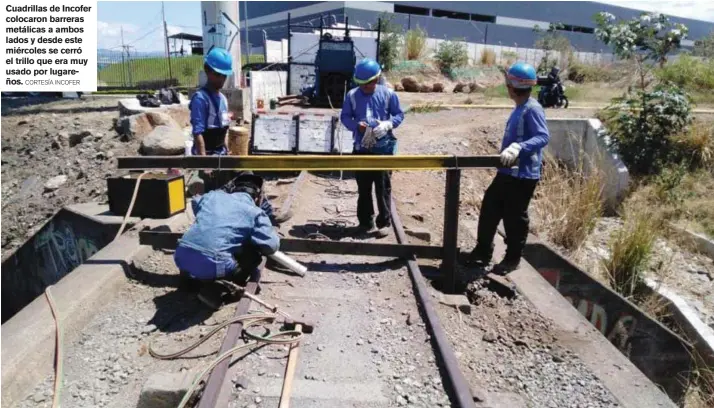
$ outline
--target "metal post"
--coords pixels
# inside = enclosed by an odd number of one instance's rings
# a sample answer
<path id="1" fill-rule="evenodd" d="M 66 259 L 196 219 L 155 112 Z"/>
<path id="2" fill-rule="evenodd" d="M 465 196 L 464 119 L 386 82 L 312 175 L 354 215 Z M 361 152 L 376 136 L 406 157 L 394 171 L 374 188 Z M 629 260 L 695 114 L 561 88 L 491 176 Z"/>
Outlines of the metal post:
<path id="1" fill-rule="evenodd" d="M 455 169 L 447 170 L 446 178 L 445 193 L 446 200 L 445 204 L 443 242 L 444 258 L 441 267 L 444 280 L 443 290 L 447 293 L 454 293 L 456 289 L 456 277 L 457 255 L 459 210 L 460 192 L 460 184 L 461 170 Z"/>

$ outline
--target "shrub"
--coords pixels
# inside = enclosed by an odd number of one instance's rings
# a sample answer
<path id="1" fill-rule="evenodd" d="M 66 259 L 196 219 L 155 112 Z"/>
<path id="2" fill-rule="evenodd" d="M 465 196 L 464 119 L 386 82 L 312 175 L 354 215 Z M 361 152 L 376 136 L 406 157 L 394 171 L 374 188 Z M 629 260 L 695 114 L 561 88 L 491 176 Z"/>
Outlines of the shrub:
<path id="1" fill-rule="evenodd" d="M 675 60 L 670 62 L 654 72 L 661 81 L 666 81 L 671 82 L 692 91 L 714 90 L 714 60 L 695 57 L 686 54 L 682 54 Z"/>
<path id="2" fill-rule="evenodd" d="M 692 170 L 702 167 L 710 169 L 714 169 L 714 125 L 700 122 L 696 122 L 685 131 L 675 135 L 671 138 L 673 143 L 673 155 L 672 162 L 689 164 Z"/>
<path id="3" fill-rule="evenodd" d="M 507 65 L 509 66 L 515 62 L 518 58 L 518 54 L 516 52 L 512 51 L 505 51 L 501 53 L 501 57 L 502 61 L 506 63 L 503 65 Z"/>
<path id="4" fill-rule="evenodd" d="M 393 22 L 394 15 L 390 13 L 383 13 L 381 16 L 381 37 L 379 45 L 379 60 L 386 72 L 392 69 L 399 58 L 399 51 L 401 43 L 401 36 L 402 26 Z"/>
<path id="5" fill-rule="evenodd" d="M 610 67 L 603 64 L 583 64 L 576 60 L 572 60 L 569 65 L 567 74 L 567 78 L 572 81 L 579 84 L 589 82 L 606 82 L 615 80 L 619 78 L 620 74 Z"/>
<path id="6" fill-rule="evenodd" d="M 441 71 L 448 74 L 452 69 L 465 66 L 468 64 L 468 53 L 465 43 L 456 41 L 445 41 L 440 43 L 434 58 Z"/>
<path id="7" fill-rule="evenodd" d="M 643 284 L 643 274 L 646 270 L 660 225 L 655 216 L 647 211 L 631 209 L 625 214 L 623 228 L 614 234 L 609 246 L 610 256 L 602 262 L 607 273 L 611 287 L 619 293 L 626 297 L 632 297 L 638 294 Z"/>
<path id="8" fill-rule="evenodd" d="M 604 186 L 604 176 L 594 168 L 587 176 L 583 169 L 569 170 L 563 165 L 559 165 L 548 153 L 544 161 L 542 181 L 534 205 L 538 220 L 552 242 L 569 250 L 575 250 L 579 248 L 594 228 L 598 219 L 603 213 L 602 194 Z"/>
<path id="9" fill-rule="evenodd" d="M 680 88 L 673 86 L 659 85 L 652 91 L 644 91 L 638 90 L 634 95 L 617 98 L 603 111 L 603 119 L 606 124 L 612 144 L 616 149 L 632 173 L 641 175 L 656 174 L 673 158 L 673 145 L 670 135 L 685 131 L 692 120 L 690 99 Z"/>
<path id="10" fill-rule="evenodd" d="M 427 36 L 425 31 L 420 28 L 415 28 L 407 31 L 405 38 L 406 60 L 418 60 L 423 54 L 425 49 Z"/>
<path id="11" fill-rule="evenodd" d="M 493 66 L 496 62 L 496 52 L 491 49 L 484 49 L 481 54 L 480 61 L 481 65 Z"/>

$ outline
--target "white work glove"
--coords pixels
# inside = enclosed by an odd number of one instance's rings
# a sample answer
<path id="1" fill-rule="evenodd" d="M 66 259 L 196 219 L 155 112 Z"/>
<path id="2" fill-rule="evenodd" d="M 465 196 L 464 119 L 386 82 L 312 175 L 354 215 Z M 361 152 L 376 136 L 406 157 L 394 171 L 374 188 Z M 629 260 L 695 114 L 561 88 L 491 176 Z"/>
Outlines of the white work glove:
<path id="1" fill-rule="evenodd" d="M 516 143 L 512 143 L 512 144 L 502 152 L 500 156 L 501 162 L 504 166 L 512 166 L 516 161 L 519 155 L 521 148 L 520 144 Z"/>
<path id="2" fill-rule="evenodd" d="M 376 138 L 380 139 L 386 135 L 393 127 L 391 120 L 386 120 L 388 121 L 379 121 L 379 125 L 378 126 L 374 128 L 373 132 Z"/>
<path id="3" fill-rule="evenodd" d="M 373 128 L 367 127 L 361 142 L 361 146 L 366 149 L 368 150 L 372 149 L 375 145 L 376 144 L 376 140 Z"/>

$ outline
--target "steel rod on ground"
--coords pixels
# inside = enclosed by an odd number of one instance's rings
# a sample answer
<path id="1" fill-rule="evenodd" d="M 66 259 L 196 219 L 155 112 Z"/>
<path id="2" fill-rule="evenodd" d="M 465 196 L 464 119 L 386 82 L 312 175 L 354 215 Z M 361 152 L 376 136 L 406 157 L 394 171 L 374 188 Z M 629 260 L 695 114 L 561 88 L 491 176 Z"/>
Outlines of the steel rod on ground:
<path id="1" fill-rule="evenodd" d="M 293 238 L 280 238 L 280 250 L 284 252 L 338 254 L 404 258 L 408 258 L 413 255 L 427 259 L 442 259 L 444 251 L 443 247 L 423 245 L 376 243 L 316 240 Z M 140 245 L 149 245 L 159 249 L 175 249 L 183 233 L 156 231 L 140 231 L 139 236 Z"/>
<path id="2" fill-rule="evenodd" d="M 292 186 L 289 194 L 280 208 L 280 214 L 277 216 L 284 216 L 290 211 L 295 198 L 307 175 L 307 171 L 302 170 Z"/>
<path id="3" fill-rule="evenodd" d="M 231 359 L 226 359 L 219 364 L 211 371 L 197 408 L 212 408 L 217 406 L 218 397 L 224 384 L 229 365 Z M 242 322 L 237 322 L 229 326 L 218 354 L 219 355 L 236 346 L 240 338 L 243 327 Z M 243 296 L 237 304 L 236 309 L 235 316 L 245 315 L 249 312 L 251 300 L 249 296 Z M 245 291 L 252 294 L 257 294 L 259 282 L 255 281 L 251 281 L 246 286 Z M 263 264 L 259 267 L 262 268 Z"/>
<path id="4" fill-rule="evenodd" d="M 444 279 L 444 291 L 448 293 L 455 293 L 457 276 L 456 269 L 458 254 L 457 244 L 458 242 L 460 187 L 460 182 L 461 170 L 448 170 L 446 175 L 445 194 L 444 221 L 443 239 L 444 257 L 441 267 Z"/>
<path id="5" fill-rule="evenodd" d="M 475 406 L 469 385 L 459 367 L 457 359 L 431 302 L 426 283 L 422 275 L 415 257 L 413 255 L 407 262 L 407 267 L 414 286 L 416 297 L 426 319 L 426 324 L 434 342 L 437 356 L 441 361 L 446 372 L 447 394 L 448 392 L 458 408 L 475 408 Z M 407 242 L 406 235 L 397 211 L 396 204 L 392 196 L 391 209 L 395 234 L 399 243 Z"/>
<path id="6" fill-rule="evenodd" d="M 424 155 L 404 155 L 392 156 L 376 155 L 372 156 L 362 155 L 327 156 L 321 155 L 286 156 L 282 155 L 268 155 L 264 156 L 152 156 L 118 157 L 118 169 L 159 169 L 172 168 L 195 169 L 225 169 L 284 171 L 317 170 L 434 170 L 480 168 L 496 168 L 501 167 L 499 155 L 471 156 Z"/>

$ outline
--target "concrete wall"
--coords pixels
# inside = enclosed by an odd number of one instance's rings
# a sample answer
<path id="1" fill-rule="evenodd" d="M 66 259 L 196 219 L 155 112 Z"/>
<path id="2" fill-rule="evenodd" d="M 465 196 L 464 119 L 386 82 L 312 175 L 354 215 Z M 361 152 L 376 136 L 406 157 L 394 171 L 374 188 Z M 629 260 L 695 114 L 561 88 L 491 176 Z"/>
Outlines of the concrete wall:
<path id="1" fill-rule="evenodd" d="M 281 71 L 252 71 L 250 81 L 251 107 L 254 112 L 257 108 L 257 100 L 261 98 L 264 102 L 265 109 L 269 109 L 269 103 L 270 99 L 286 95 L 287 72 Z"/>
<path id="2" fill-rule="evenodd" d="M 530 238 L 522 257 L 531 265 L 579 311 L 644 374 L 653 382 L 661 387 L 673 401 L 678 401 L 686 391 L 682 384 L 686 384 L 682 375 L 688 373 L 691 367 L 690 347 L 687 343 L 663 325 L 650 317 L 634 305 L 615 292 L 600 283 L 546 245 L 536 242 Z"/>
<path id="3" fill-rule="evenodd" d="M 606 138 L 603 134 L 603 128 L 601 122 L 596 119 L 547 119 L 551 139 L 545 150 L 567 165 L 572 169 L 581 169 L 587 175 L 592 174 L 593 169 L 601 169 L 605 178 L 604 200 L 608 209 L 614 209 L 623 199 L 630 182 L 629 172 L 624 164 L 608 145 Z"/>
<path id="4" fill-rule="evenodd" d="M 2 263 L 2 319 L 3 323 L 41 294 L 47 286 L 54 284 L 110 242 L 118 230 L 118 225 L 106 225 L 84 217 L 66 209 L 62 209 L 19 249 Z"/>

